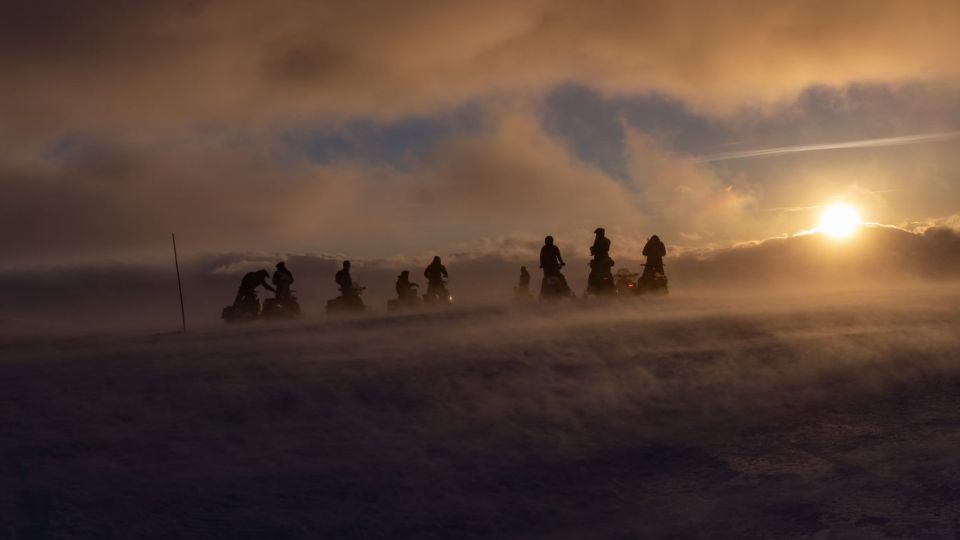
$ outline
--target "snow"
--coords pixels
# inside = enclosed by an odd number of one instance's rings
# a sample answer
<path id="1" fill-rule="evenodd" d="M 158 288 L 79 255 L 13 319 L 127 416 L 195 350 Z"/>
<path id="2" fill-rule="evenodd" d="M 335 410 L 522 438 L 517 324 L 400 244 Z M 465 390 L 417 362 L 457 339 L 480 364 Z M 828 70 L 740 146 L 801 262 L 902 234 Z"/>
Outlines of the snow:
<path id="1" fill-rule="evenodd" d="M 506 307 L 460 308 L 446 312 L 340 320 L 309 319 L 286 325 L 208 326 L 187 334 L 10 335 L 0 342 L 0 528 L 14 538 L 58 537 L 215 538 L 666 538 L 855 538 L 885 536 L 954 538 L 960 513 L 960 290 L 935 287 L 816 296 L 682 297 L 549 311 Z"/>

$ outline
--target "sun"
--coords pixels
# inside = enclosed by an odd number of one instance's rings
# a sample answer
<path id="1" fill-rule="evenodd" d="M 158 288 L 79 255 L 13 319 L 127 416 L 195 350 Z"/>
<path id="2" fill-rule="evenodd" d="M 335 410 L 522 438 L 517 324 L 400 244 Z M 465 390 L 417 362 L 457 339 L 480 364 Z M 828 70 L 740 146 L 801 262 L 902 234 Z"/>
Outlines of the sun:
<path id="1" fill-rule="evenodd" d="M 835 203 L 826 207 L 821 214 L 819 224 L 816 230 L 831 237 L 840 239 L 849 237 L 854 234 L 862 222 L 858 210 L 849 204 L 841 203 Z"/>

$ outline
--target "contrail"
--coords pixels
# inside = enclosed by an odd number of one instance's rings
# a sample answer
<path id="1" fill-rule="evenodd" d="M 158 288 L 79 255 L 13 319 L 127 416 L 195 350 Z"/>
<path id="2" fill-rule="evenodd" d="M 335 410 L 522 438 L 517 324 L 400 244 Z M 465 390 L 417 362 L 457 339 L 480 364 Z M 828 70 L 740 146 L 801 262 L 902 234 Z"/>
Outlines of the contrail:
<path id="1" fill-rule="evenodd" d="M 908 135 L 895 137 L 870 139 L 838 143 L 792 146 L 714 154 L 700 158 L 701 162 L 710 162 L 771 156 L 814 151 L 827 150 L 882 147 L 908 145 L 954 140 L 960 137 L 960 131 Z"/>

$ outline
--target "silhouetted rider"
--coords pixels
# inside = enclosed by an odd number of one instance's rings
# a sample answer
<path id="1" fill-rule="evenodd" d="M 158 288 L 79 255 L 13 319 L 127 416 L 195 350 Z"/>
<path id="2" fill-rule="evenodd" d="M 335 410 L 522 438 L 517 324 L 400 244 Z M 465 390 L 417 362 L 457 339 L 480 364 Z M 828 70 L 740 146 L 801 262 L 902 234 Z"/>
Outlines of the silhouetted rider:
<path id="1" fill-rule="evenodd" d="M 405 270 L 400 273 L 397 279 L 395 287 L 397 293 L 400 300 L 408 300 L 417 296 L 417 285 L 409 281 L 409 271 Z"/>
<path id="2" fill-rule="evenodd" d="M 276 296 L 279 298 L 288 298 L 291 294 L 291 286 L 294 281 L 293 275 L 287 268 L 284 262 L 278 262 L 276 265 L 276 270 L 272 277 L 272 281 L 276 288 Z"/>
<path id="3" fill-rule="evenodd" d="M 247 304 L 251 304 L 257 301 L 256 287 L 261 286 L 270 291 L 276 292 L 276 289 L 270 286 L 266 281 L 269 275 L 267 270 L 263 269 L 255 272 L 249 272 L 243 276 L 234 304 L 237 307 Z"/>
<path id="4" fill-rule="evenodd" d="M 445 279 L 448 278 L 448 273 L 439 256 L 435 256 L 432 262 L 424 271 L 424 275 L 428 281 L 427 293 L 425 297 L 435 297 L 439 299 L 446 299 L 449 295 L 445 285 Z"/>
<path id="5" fill-rule="evenodd" d="M 552 236 L 546 236 L 544 241 L 545 243 L 540 252 L 540 268 L 542 268 L 545 276 L 559 273 L 561 267 L 565 265 L 558 247 L 554 244 L 554 240 Z"/>
<path id="6" fill-rule="evenodd" d="M 653 235 L 647 242 L 643 249 L 642 254 L 647 257 L 647 261 L 646 266 L 661 273 L 664 273 L 663 258 L 666 254 L 666 247 L 657 235 Z"/>
<path id="7" fill-rule="evenodd" d="M 595 236 L 595 240 L 590 249 L 590 252 L 593 258 L 600 260 L 608 258 L 610 249 L 610 240 L 605 237 L 605 228 L 598 228 L 594 230 Z"/>
<path id="8" fill-rule="evenodd" d="M 529 286 L 531 278 L 526 266 L 521 266 L 520 271 L 520 276 L 518 284 L 518 292 L 525 292 L 529 290 Z"/>
<path id="9" fill-rule="evenodd" d="M 424 275 L 428 280 L 428 284 L 431 286 L 444 285 L 444 279 L 448 278 L 448 273 L 439 256 L 435 256 L 431 264 L 427 266 L 424 271 Z"/>
<path id="10" fill-rule="evenodd" d="M 341 270 L 337 271 L 335 278 L 336 283 L 340 288 L 341 294 L 345 297 L 353 297 L 358 295 L 354 287 L 354 284 L 350 272 L 351 265 L 350 261 L 344 261 Z"/>

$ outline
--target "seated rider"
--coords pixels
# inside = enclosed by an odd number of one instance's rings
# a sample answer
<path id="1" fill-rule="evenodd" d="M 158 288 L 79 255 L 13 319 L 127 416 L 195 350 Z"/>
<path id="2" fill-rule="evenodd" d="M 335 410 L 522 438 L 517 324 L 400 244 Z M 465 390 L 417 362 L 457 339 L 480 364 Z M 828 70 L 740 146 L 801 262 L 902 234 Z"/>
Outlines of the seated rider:
<path id="1" fill-rule="evenodd" d="M 540 268 L 542 268 L 545 276 L 553 274 L 559 274 L 561 267 L 565 265 L 558 247 L 554 244 L 554 240 L 552 236 L 545 236 L 545 243 L 540 252 Z"/>
<path id="2" fill-rule="evenodd" d="M 397 293 L 400 300 L 404 301 L 416 298 L 417 294 L 417 284 L 409 282 L 409 271 L 405 270 L 400 273 L 397 279 L 395 287 Z"/>
<path id="3" fill-rule="evenodd" d="M 340 289 L 341 293 L 343 297 L 357 297 L 359 296 L 354 286 L 350 273 L 351 264 L 350 261 L 344 261 L 341 270 L 338 271 L 335 276 L 335 280 Z"/>
<path id="4" fill-rule="evenodd" d="M 266 280 L 269 275 L 267 270 L 263 269 L 255 272 L 249 272 L 243 276 L 236 298 L 235 297 L 234 306 L 239 307 L 256 303 L 258 300 L 256 292 L 257 287 L 261 286 L 270 291 L 276 292 L 276 289 L 267 284 Z"/>
<path id="5" fill-rule="evenodd" d="M 664 274 L 663 258 L 666 254 L 666 247 L 657 235 L 653 235 L 647 242 L 643 249 L 642 254 L 647 257 L 646 268 Z"/>
<path id="6" fill-rule="evenodd" d="M 445 279 L 448 278 L 448 273 L 439 256 L 435 256 L 432 262 L 424 271 L 424 275 L 428 281 L 428 294 L 434 292 L 441 292 L 445 291 Z"/>
<path id="7" fill-rule="evenodd" d="M 287 268 L 284 262 L 281 261 L 276 264 L 276 270 L 272 277 L 272 281 L 276 288 L 276 294 L 277 298 L 289 298 L 291 295 L 291 286 L 294 281 L 293 275 Z"/>

